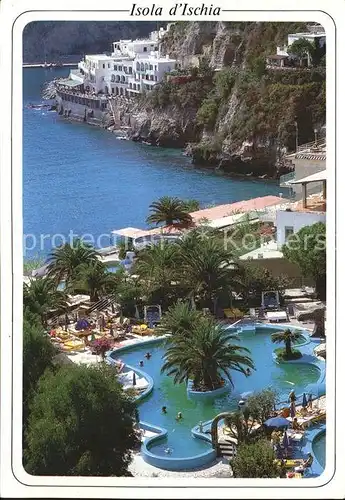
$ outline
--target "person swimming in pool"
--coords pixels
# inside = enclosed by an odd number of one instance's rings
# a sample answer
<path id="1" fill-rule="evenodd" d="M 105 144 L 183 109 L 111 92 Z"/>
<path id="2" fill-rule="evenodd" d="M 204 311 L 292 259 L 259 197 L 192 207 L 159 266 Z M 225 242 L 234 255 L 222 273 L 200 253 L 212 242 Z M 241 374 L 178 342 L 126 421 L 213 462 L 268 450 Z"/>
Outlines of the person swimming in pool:
<path id="1" fill-rule="evenodd" d="M 139 366 L 142 367 L 144 366 L 144 362 L 142 360 L 139 362 Z"/>
<path id="2" fill-rule="evenodd" d="M 167 414 L 167 407 L 165 406 L 162 407 L 162 412 L 163 414 Z"/>
<path id="3" fill-rule="evenodd" d="M 146 358 L 149 359 L 150 359 L 152 355 L 151 354 L 150 352 L 147 352 L 145 355 Z"/>
<path id="4" fill-rule="evenodd" d="M 251 371 L 248 367 L 246 370 L 246 375 L 249 376 L 251 375 Z"/>
<path id="5" fill-rule="evenodd" d="M 181 412 L 178 412 L 176 418 L 177 421 L 182 419 L 183 417 Z"/>

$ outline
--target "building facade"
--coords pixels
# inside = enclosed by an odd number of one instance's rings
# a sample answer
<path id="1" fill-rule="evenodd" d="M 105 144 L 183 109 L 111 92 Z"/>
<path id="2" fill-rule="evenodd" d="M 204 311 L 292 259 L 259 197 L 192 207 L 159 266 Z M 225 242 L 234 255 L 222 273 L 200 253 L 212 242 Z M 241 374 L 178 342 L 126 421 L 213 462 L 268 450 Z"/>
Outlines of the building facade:
<path id="1" fill-rule="evenodd" d="M 161 40 L 170 27 L 166 29 L 162 28 L 151 33 L 147 39 L 129 40 L 120 40 L 113 43 L 113 52 L 109 55 L 104 54 L 86 55 L 83 60 L 79 62 L 77 71 L 71 71 L 70 79 L 78 81 L 83 85 L 86 92 L 99 94 L 132 96 L 151 90 L 155 85 L 163 80 L 165 73 L 168 73 L 176 68 L 177 61 L 167 56 L 161 56 L 159 46 Z"/>

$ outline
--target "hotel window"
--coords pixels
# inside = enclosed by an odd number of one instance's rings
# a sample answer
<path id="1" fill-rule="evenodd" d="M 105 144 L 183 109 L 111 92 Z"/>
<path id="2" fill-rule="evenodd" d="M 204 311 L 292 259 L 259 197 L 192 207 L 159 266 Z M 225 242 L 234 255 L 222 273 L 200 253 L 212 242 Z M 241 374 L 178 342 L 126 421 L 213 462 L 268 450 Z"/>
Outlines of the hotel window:
<path id="1" fill-rule="evenodd" d="M 143 52 L 147 52 L 147 47 L 143 47 Z"/>
<path id="2" fill-rule="evenodd" d="M 287 242 L 291 236 L 292 235 L 294 234 L 294 227 L 290 226 L 285 226 L 285 242 Z"/>
<path id="3" fill-rule="evenodd" d="M 150 70 L 153 70 L 153 65 L 150 64 L 149 67 Z"/>
<path id="4" fill-rule="evenodd" d="M 122 71 L 122 66 L 119 66 L 118 69 L 120 71 Z"/>
<path id="5" fill-rule="evenodd" d="M 110 68 L 110 63 L 108 63 L 108 68 Z"/>
<path id="6" fill-rule="evenodd" d="M 117 65 L 114 65 L 114 71 L 117 71 Z"/>
<path id="7" fill-rule="evenodd" d="M 155 75 L 155 81 L 158 81 L 158 77 L 159 76 Z"/>
<path id="8" fill-rule="evenodd" d="M 157 65 L 155 65 L 155 71 L 157 71 Z"/>
<path id="9" fill-rule="evenodd" d="M 132 74 L 132 67 L 129 67 L 128 70 L 129 70 L 129 74 Z"/>
<path id="10" fill-rule="evenodd" d="M 103 69 L 105 69 L 105 64 L 103 64 Z"/>

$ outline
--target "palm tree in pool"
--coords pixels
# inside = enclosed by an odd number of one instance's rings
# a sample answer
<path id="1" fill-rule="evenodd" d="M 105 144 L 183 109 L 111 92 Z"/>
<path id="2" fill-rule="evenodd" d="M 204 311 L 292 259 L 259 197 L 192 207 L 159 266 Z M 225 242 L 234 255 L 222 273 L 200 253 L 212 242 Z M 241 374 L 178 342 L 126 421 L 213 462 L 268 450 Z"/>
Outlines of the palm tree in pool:
<path id="1" fill-rule="evenodd" d="M 78 267 L 82 265 L 88 265 L 92 263 L 98 262 L 99 253 L 91 246 L 76 238 L 72 243 L 73 244 L 67 243 L 53 250 L 49 256 L 48 275 L 55 278 L 54 279 L 58 282 L 65 279 L 66 285 L 70 285 L 76 275 Z"/>
<path id="2" fill-rule="evenodd" d="M 104 264 L 98 260 L 89 264 L 83 264 L 79 266 L 76 271 L 76 275 L 74 281 L 74 290 L 76 290 L 89 293 L 91 302 L 95 302 L 99 300 L 102 295 L 106 295 L 107 293 L 115 290 L 117 282 L 116 278 L 113 274 L 109 272 Z"/>
<path id="3" fill-rule="evenodd" d="M 284 343 L 285 345 L 285 353 L 287 358 L 289 358 L 293 357 L 292 344 L 296 343 L 298 340 L 303 338 L 303 335 L 298 331 L 293 331 L 289 329 L 286 329 L 286 330 L 279 332 L 274 333 L 271 335 L 271 339 L 273 343 Z"/>
<path id="4" fill-rule="evenodd" d="M 198 321 L 193 327 L 190 335 L 177 335 L 171 338 L 164 356 L 164 363 L 161 370 L 174 378 L 174 383 L 182 383 L 192 379 L 194 389 L 212 391 L 222 386 L 222 377 L 226 376 L 233 387 L 231 370 L 239 371 L 247 377 L 246 368 L 254 369 L 254 365 L 247 348 L 232 343 L 234 336 L 225 328 L 216 324 L 212 318 L 205 316 Z"/>
<path id="5" fill-rule="evenodd" d="M 48 277 L 41 277 L 24 284 L 23 295 L 23 302 L 24 308 L 34 314 L 37 314 L 41 319 L 43 325 L 47 325 L 47 320 L 51 314 L 60 314 L 66 311 L 67 305 L 67 297 L 64 291 L 57 290 L 56 281 Z"/>
<path id="6" fill-rule="evenodd" d="M 176 197 L 171 197 L 165 196 L 152 203 L 149 208 L 151 213 L 147 218 L 147 223 L 150 224 L 169 226 L 189 227 L 193 224 L 193 220 L 186 207 L 183 201 Z"/>

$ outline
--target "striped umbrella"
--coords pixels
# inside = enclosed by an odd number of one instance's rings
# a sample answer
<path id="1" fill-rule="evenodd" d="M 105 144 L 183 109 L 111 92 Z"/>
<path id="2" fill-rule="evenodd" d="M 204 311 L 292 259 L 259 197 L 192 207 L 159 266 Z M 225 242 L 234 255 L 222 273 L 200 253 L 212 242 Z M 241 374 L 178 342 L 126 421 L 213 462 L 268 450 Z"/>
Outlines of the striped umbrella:
<path id="1" fill-rule="evenodd" d="M 302 407 L 305 408 L 307 407 L 307 398 L 305 393 L 303 393 Z"/>

